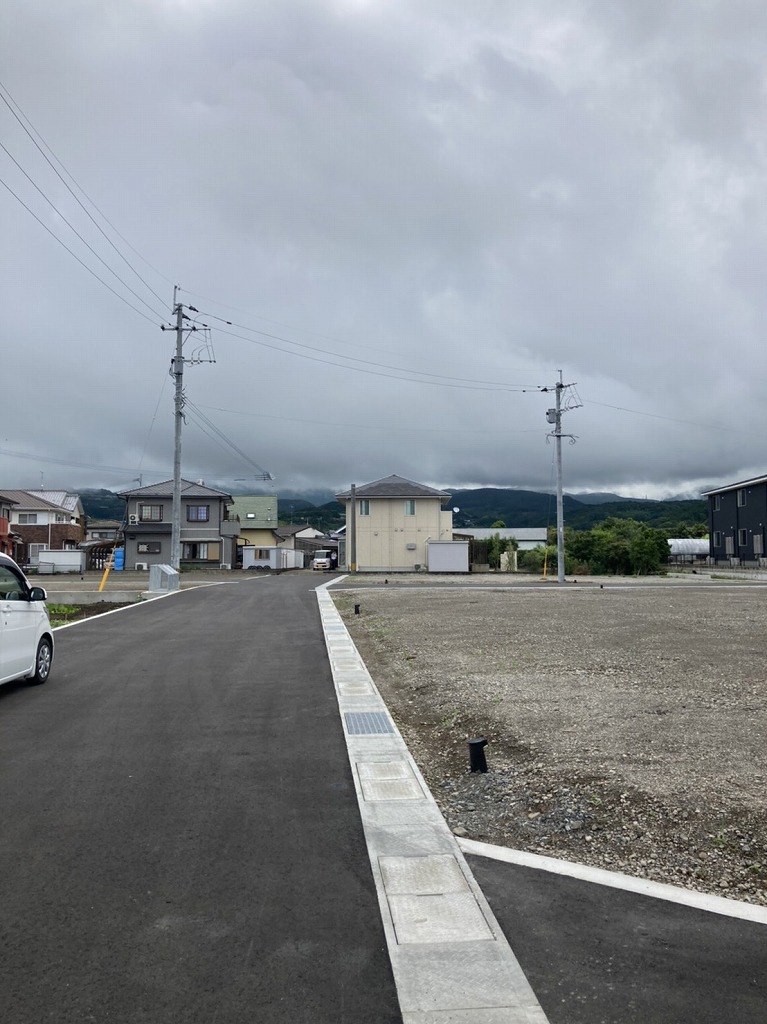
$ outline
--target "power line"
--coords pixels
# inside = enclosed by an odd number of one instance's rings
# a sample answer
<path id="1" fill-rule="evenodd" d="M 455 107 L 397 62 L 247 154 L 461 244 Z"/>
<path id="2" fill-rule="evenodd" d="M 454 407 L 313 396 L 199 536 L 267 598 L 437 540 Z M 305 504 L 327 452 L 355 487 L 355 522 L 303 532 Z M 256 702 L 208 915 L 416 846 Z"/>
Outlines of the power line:
<path id="1" fill-rule="evenodd" d="M 67 190 L 115 252 L 149 291 L 164 305 L 164 300 L 139 273 L 119 250 L 90 212 L 84 205 L 43 149 L 43 145 L 56 162 L 107 224 L 122 238 L 117 231 L 47 143 L 1 81 L 0 83 L 0 97 L 29 138 Z M 122 240 L 141 258 L 140 254 L 123 238 Z M 42 146 L 37 142 L 38 138 Z"/>
<path id="2" fill-rule="evenodd" d="M 122 295 L 113 288 L 94 271 L 60 238 L 49 228 L 13 190 L 1 177 L 0 182 L 7 190 L 24 208 L 80 265 L 114 295 L 146 320 L 156 326 L 156 321 L 137 308 Z"/>
<path id="3" fill-rule="evenodd" d="M 195 290 L 191 290 L 179 288 L 179 290 L 184 291 L 188 294 L 197 296 L 197 298 L 214 304 L 222 308 L 231 310 L 234 312 L 241 313 L 259 320 L 285 328 L 289 330 L 293 330 L 337 343 L 344 344 L 343 340 L 323 332 L 312 330 L 303 326 L 299 326 L 270 318 L 262 316 L 251 311 L 225 304 L 201 294 Z M 242 329 L 256 331 L 257 329 L 242 325 L 237 324 L 211 313 L 203 314 L 220 321 L 228 325 L 240 327 Z M 377 347 L 362 344 L 355 341 L 355 348 L 375 352 L 379 350 Z M 339 353 L 331 353 L 343 358 L 346 358 Z M 298 342 L 289 342 L 289 343 L 298 345 Z M 268 335 L 266 336 L 279 337 L 275 335 Z M 536 386 L 531 386 L 531 391 Z"/>
<path id="4" fill-rule="evenodd" d="M 132 468 L 108 466 L 62 459 L 49 456 L 36 455 L 0 448 L 0 455 L 2 455 L 34 462 L 41 462 L 75 468 L 94 470 L 112 473 L 117 473 L 123 476 L 124 474 L 134 472 Z"/>
<path id="5" fill-rule="evenodd" d="M 208 409 L 213 411 L 248 417 L 291 422 L 313 426 L 333 427 L 348 430 L 349 422 L 306 419 L 218 407 L 203 405 L 198 407 Z M 453 433 L 457 436 L 465 437 L 475 435 L 486 437 L 495 435 L 497 431 L 479 430 L 457 431 L 447 431 L 443 428 L 425 428 L 421 426 L 404 427 L 388 426 L 384 427 L 387 433 L 402 433 L 411 436 L 416 433 L 429 434 L 444 436 Z M 355 424 L 355 430 L 366 430 L 381 431 L 382 427 L 369 423 L 359 422 Z M 541 434 L 541 429 L 533 429 L 504 431 L 509 434 Z"/>
<path id="6" fill-rule="evenodd" d="M 244 326 L 231 324 L 261 336 L 290 345 L 333 356 L 337 359 L 347 359 L 364 365 L 356 366 L 300 352 L 293 352 L 272 344 L 219 328 L 220 333 L 285 354 L 344 369 L 386 378 L 439 387 L 466 390 L 524 393 L 530 391 L 540 392 L 543 386 L 533 385 L 499 385 L 493 382 L 473 381 L 469 379 L 450 377 L 378 363 L 327 351 L 266 332 Z M 401 372 L 389 373 L 383 372 L 384 368 Z M 216 319 L 222 319 L 210 314 L 201 314 Z M 369 369 L 365 367 L 378 367 L 381 369 Z M 424 379 L 432 376 L 438 379 Z"/>
<path id="7" fill-rule="evenodd" d="M 743 431 L 717 424 L 709 424 L 672 417 L 661 414 L 650 413 L 586 399 L 583 405 L 592 405 L 641 416 L 649 418 L 657 419 L 708 430 L 715 430 L 722 433 L 730 433 L 745 436 L 753 436 L 753 431 Z"/>
<path id="8" fill-rule="evenodd" d="M 130 287 L 87 241 L 38 185 L 7 149 L 1 141 L 0 147 L 15 165 L 60 218 L 109 272 L 139 301 L 143 303 L 150 311 L 161 318 L 163 316 L 157 313 L 134 289 Z"/>
<path id="9" fill-rule="evenodd" d="M 232 450 L 267 479 L 271 479 L 271 475 L 255 462 L 241 449 L 222 431 L 193 403 L 187 398 L 185 402 L 185 408 L 191 411 L 193 416 L 198 418 L 198 426 L 200 426 L 200 421 L 219 438 L 221 442 Z"/>

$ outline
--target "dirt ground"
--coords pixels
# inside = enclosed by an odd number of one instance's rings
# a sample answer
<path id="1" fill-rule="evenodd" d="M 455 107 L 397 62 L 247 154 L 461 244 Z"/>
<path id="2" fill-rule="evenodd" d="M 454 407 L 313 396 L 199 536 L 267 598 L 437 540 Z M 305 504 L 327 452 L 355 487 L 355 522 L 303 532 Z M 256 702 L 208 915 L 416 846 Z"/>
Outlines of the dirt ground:
<path id="1" fill-rule="evenodd" d="M 473 581 L 351 578 L 331 591 L 357 646 L 455 833 L 759 903 L 767 904 L 767 682 L 767 586 L 701 579 L 591 580 L 565 586 L 515 578 L 498 585 Z M 468 739 L 486 737 L 487 774 L 469 772 Z"/>

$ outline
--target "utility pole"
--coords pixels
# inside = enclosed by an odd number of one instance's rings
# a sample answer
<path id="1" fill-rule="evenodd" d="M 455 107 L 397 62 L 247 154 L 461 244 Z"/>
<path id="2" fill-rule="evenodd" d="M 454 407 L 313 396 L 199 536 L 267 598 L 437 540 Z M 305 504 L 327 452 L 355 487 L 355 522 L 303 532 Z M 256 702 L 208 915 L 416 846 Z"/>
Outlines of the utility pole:
<path id="1" fill-rule="evenodd" d="M 557 492 L 556 503 L 557 525 L 557 550 L 558 584 L 565 583 L 564 554 L 564 528 L 563 495 L 562 460 L 561 443 L 562 439 L 561 428 L 561 409 L 562 371 L 559 372 L 560 379 L 556 386 L 555 395 L 555 417 L 556 476 Z"/>
<path id="2" fill-rule="evenodd" d="M 176 570 L 180 569 L 181 551 L 180 535 L 181 525 L 181 452 L 184 398 L 183 400 L 183 309 L 181 303 L 177 302 L 178 286 L 174 286 L 174 310 L 176 317 L 176 347 L 171 372 L 175 383 L 174 396 L 174 460 L 172 510 L 171 565 Z"/>
<path id="3" fill-rule="evenodd" d="M 562 381 L 562 371 L 559 370 L 559 380 L 554 387 L 555 395 L 555 408 L 547 410 L 547 421 L 554 426 L 554 431 L 549 436 L 555 437 L 556 481 L 557 546 L 557 565 L 558 583 L 563 584 L 565 579 L 564 524 L 563 501 L 563 481 L 561 444 L 563 436 L 568 436 L 574 445 L 576 439 L 574 435 L 569 434 L 563 435 L 561 420 L 562 412 L 579 407 L 581 403 L 576 393 L 563 411 L 562 399 L 563 391 L 575 385 L 564 385 Z M 552 389 L 545 388 L 542 390 L 547 391 Z"/>
<path id="4" fill-rule="evenodd" d="M 181 555 L 181 455 L 184 400 L 183 385 L 184 363 L 215 362 L 209 342 L 200 346 L 186 361 L 183 355 L 184 331 L 184 321 L 190 319 L 184 312 L 184 306 L 177 301 L 179 289 L 177 284 L 174 288 L 173 311 L 175 315 L 175 326 L 161 325 L 161 330 L 175 330 L 176 334 L 175 356 L 171 361 L 170 374 L 174 380 L 174 457 L 170 564 L 176 570 L 180 569 Z M 198 326 L 194 324 L 187 328 L 187 332 L 197 332 Z M 194 306 L 187 306 L 189 310 L 195 313 L 199 312 Z M 207 331 L 207 325 L 201 324 L 202 328 Z"/>

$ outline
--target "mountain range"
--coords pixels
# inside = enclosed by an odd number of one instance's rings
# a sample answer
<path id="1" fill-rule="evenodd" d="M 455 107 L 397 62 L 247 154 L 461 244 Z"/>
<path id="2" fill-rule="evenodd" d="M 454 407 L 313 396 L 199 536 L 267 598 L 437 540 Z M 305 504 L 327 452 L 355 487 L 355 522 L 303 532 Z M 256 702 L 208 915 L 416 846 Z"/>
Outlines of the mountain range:
<path id="1" fill-rule="evenodd" d="M 698 528 L 707 522 L 707 502 L 702 499 L 651 500 L 627 498 L 607 492 L 563 496 L 564 524 L 575 529 L 589 529 L 599 522 L 611 517 L 637 520 L 666 531 L 669 536 L 685 535 L 690 528 Z M 488 528 L 501 521 L 511 528 L 556 526 L 556 500 L 553 494 L 505 488 L 445 489 L 451 492 L 449 507 L 454 507 L 454 525 L 458 528 L 465 527 Z M 343 508 L 329 489 L 304 492 L 278 492 L 280 520 L 284 522 L 307 522 L 325 532 L 337 528 L 344 523 Z M 123 500 L 112 492 L 102 489 L 84 489 L 79 492 L 88 519 L 122 519 L 125 507 Z"/>

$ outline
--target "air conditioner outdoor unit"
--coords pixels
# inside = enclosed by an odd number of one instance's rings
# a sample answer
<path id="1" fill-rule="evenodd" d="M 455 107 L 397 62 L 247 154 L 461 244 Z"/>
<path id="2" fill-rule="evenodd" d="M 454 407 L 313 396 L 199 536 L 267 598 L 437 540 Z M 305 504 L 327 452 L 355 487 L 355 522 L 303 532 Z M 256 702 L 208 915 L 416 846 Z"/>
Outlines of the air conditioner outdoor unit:
<path id="1" fill-rule="evenodd" d="M 137 515 L 133 514 L 129 516 L 129 520 L 131 523 L 135 523 L 139 520 L 138 519 Z"/>
<path id="2" fill-rule="evenodd" d="M 135 564 L 135 569 L 138 570 L 144 570 L 144 571 L 148 569 L 148 563 L 144 562 L 138 562 L 136 563 Z"/>

